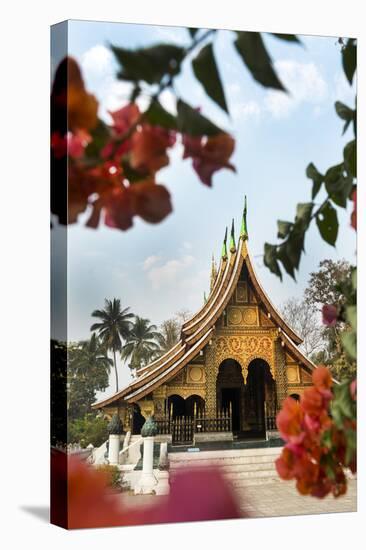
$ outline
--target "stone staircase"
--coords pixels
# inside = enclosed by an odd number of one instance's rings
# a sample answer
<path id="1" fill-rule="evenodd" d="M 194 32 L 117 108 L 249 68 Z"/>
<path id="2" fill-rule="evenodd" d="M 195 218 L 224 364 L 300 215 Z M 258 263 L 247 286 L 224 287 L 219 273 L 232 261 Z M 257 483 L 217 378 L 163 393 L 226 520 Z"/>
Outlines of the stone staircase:
<path id="1" fill-rule="evenodd" d="M 171 477 L 176 472 L 184 468 L 206 468 L 214 466 L 219 467 L 223 472 L 226 478 L 230 481 L 234 488 L 238 488 L 269 483 L 280 482 L 279 476 L 276 471 L 274 462 L 281 452 L 281 447 L 274 447 L 272 448 L 246 449 L 211 451 L 187 452 L 179 452 L 169 453 L 170 472 Z"/>

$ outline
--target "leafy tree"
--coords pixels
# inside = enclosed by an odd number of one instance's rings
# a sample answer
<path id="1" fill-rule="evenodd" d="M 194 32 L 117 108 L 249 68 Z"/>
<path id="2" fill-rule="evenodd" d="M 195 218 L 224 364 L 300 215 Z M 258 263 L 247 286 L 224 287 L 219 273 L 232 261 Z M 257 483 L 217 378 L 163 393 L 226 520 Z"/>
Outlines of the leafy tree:
<path id="1" fill-rule="evenodd" d="M 130 360 L 129 367 L 132 369 L 137 369 L 147 364 L 157 352 L 158 348 L 157 339 L 159 335 L 156 325 L 150 323 L 149 319 L 145 319 L 136 315 L 134 323 L 126 339 L 126 342 L 121 351 L 121 358 L 126 361 Z"/>
<path id="2" fill-rule="evenodd" d="M 346 282 L 351 280 L 352 270 L 350 263 L 345 260 L 334 261 L 329 259 L 325 259 L 320 262 L 318 271 L 310 273 L 310 278 L 305 293 L 305 299 L 312 304 L 319 307 L 325 304 L 341 304 L 345 302 L 345 296 L 340 285 L 342 285 Z"/>
<path id="3" fill-rule="evenodd" d="M 344 122 L 343 135 L 351 124 L 354 136 L 344 147 L 342 157 L 338 164 L 330 167 L 321 173 L 312 162 L 307 166 L 306 175 L 312 182 L 311 201 L 297 205 L 295 218 L 293 222 L 280 220 L 277 221 L 278 230 L 277 237 L 283 241 L 278 244 L 264 243 L 264 264 L 275 274 L 282 279 L 282 272 L 281 265 L 288 274 L 295 279 L 295 274 L 299 267 L 302 254 L 305 249 L 305 236 L 312 222 L 315 221 L 322 239 L 333 247 L 336 243 L 339 229 L 337 207 L 347 208 L 349 201 L 353 202 L 354 208 L 351 218 L 351 224 L 356 230 L 357 167 L 356 158 L 357 119 L 356 98 L 354 108 L 347 106 L 337 100 L 334 105 L 336 114 Z M 352 38 L 346 40 L 340 39 L 341 49 L 341 56 L 344 73 L 350 85 L 352 85 L 355 77 L 356 69 L 356 40 Z M 324 198 L 317 205 L 314 201 L 321 191 Z"/>
<path id="4" fill-rule="evenodd" d="M 177 319 L 173 318 L 165 321 L 161 324 L 159 334 L 157 335 L 158 349 L 156 353 L 159 356 L 164 354 L 168 351 L 179 341 L 180 335 L 180 325 Z"/>
<path id="5" fill-rule="evenodd" d="M 101 416 L 99 416 L 94 413 L 89 413 L 83 417 L 72 420 L 68 425 L 68 443 L 79 443 L 84 448 L 91 444 L 95 447 L 98 447 L 104 443 L 108 438 L 108 420 Z"/>
<path id="6" fill-rule="evenodd" d="M 107 351 L 105 345 L 101 343 L 98 337 L 93 333 L 90 340 L 77 343 L 72 343 L 68 345 L 68 380 L 67 403 L 68 419 L 72 420 L 83 417 L 87 413 L 91 411 L 90 406 L 95 401 L 96 391 L 104 391 L 108 386 L 110 369 L 113 364 L 112 360 L 107 355 Z"/>
<path id="7" fill-rule="evenodd" d="M 100 322 L 92 324 L 90 331 L 97 331 L 97 332 L 106 348 L 112 351 L 113 355 L 113 363 L 115 372 L 116 386 L 116 393 L 118 390 L 118 375 L 116 359 L 116 353 L 122 350 L 122 339 L 126 340 L 129 336 L 132 324 L 131 319 L 135 316 L 129 312 L 129 307 L 121 309 L 121 304 L 119 299 L 114 298 L 113 300 L 105 299 L 105 308 L 100 310 L 99 309 L 92 311 L 92 317 L 100 318 Z"/>
<path id="8" fill-rule="evenodd" d="M 308 357 L 324 348 L 323 331 L 322 325 L 320 324 L 319 315 L 316 308 L 308 300 L 291 298 L 285 302 L 281 310 L 284 317 L 289 324 L 303 339 L 302 349 Z"/>

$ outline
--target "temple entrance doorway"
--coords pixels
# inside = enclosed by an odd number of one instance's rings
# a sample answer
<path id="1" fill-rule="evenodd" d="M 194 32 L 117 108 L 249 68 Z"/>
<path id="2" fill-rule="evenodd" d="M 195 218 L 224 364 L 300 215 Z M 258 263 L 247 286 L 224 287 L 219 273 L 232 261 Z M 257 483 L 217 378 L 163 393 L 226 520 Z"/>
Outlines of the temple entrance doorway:
<path id="1" fill-rule="evenodd" d="M 245 390 L 245 424 L 247 437 L 265 437 L 266 429 L 266 425 L 271 422 L 276 410 L 276 396 L 275 383 L 271 373 L 268 363 L 262 359 L 255 359 L 248 365 L 248 373 Z"/>
<path id="2" fill-rule="evenodd" d="M 233 359 L 226 359 L 220 364 L 216 384 L 217 406 L 217 411 L 218 415 L 224 414 L 225 415 L 229 414 L 232 419 L 232 431 L 238 434 L 241 430 L 243 405 L 244 383 L 241 367 L 239 363 Z"/>
<path id="3" fill-rule="evenodd" d="M 136 404 L 133 405 L 132 422 L 132 433 L 133 435 L 140 434 L 141 432 L 142 427 L 144 424 L 146 419 L 144 417 L 141 413 L 140 407 Z"/>

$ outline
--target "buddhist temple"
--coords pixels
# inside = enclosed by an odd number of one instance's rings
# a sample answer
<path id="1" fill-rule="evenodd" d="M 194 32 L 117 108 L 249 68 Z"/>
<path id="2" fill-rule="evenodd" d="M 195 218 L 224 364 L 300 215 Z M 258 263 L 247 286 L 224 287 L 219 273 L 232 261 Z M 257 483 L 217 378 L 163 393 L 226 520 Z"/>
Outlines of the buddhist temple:
<path id="1" fill-rule="evenodd" d="M 225 232 L 219 266 L 212 259 L 210 292 L 205 299 L 202 308 L 183 324 L 179 342 L 162 356 L 138 370 L 135 379 L 125 387 L 110 397 L 94 404 L 94 409 L 100 409 L 109 417 L 118 411 L 125 429 L 138 435 L 146 418 L 154 414 L 160 434 L 168 437 L 173 444 L 188 444 L 199 441 L 263 438 L 269 430 L 275 430 L 275 417 L 284 398 L 289 395 L 297 399 L 306 387 L 311 385 L 311 372 L 316 366 L 300 350 L 302 339 L 285 321 L 276 309 L 262 287 L 255 272 L 248 248 L 247 210 L 245 201 L 239 238 L 235 238 L 234 221 L 232 222 L 229 241 Z"/>

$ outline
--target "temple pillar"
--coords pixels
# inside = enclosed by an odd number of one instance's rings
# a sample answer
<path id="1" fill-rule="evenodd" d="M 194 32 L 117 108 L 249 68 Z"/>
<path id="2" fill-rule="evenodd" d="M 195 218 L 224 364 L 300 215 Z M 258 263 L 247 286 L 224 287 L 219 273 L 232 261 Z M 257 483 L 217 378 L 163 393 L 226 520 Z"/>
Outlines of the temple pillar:
<path id="1" fill-rule="evenodd" d="M 205 412 L 206 416 L 211 418 L 215 418 L 217 414 L 217 392 L 216 388 L 217 374 L 217 369 L 216 367 L 214 346 L 209 344 L 205 351 L 205 365 L 206 375 L 205 388 L 206 392 L 205 405 Z"/>
<path id="2" fill-rule="evenodd" d="M 278 337 L 275 342 L 275 380 L 276 384 L 277 404 L 277 410 L 281 409 L 283 400 L 287 397 L 288 384 L 287 379 L 285 350 L 282 344 L 282 340 Z"/>

